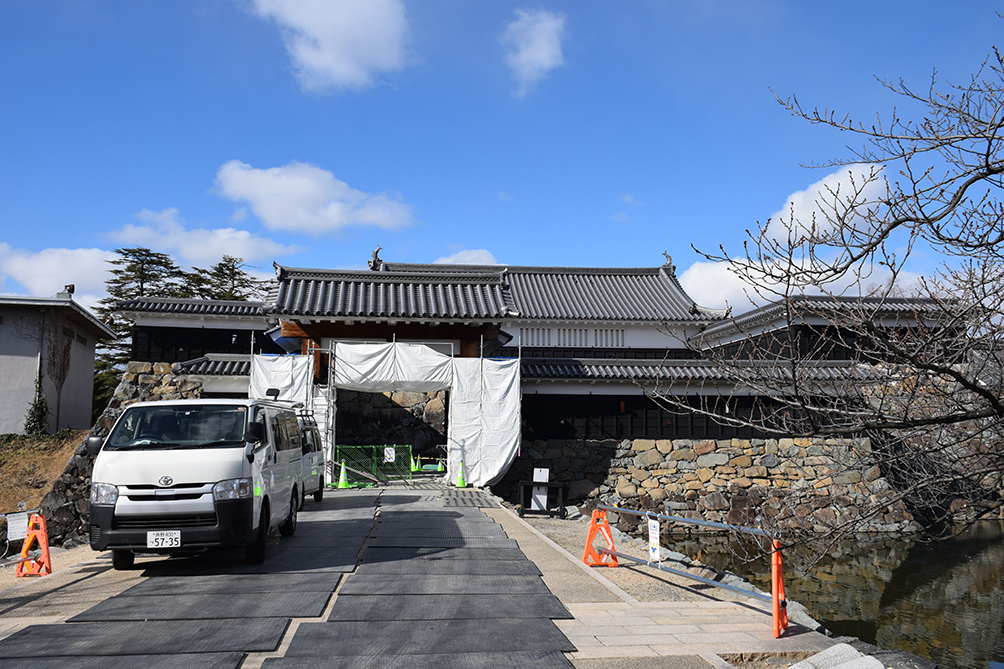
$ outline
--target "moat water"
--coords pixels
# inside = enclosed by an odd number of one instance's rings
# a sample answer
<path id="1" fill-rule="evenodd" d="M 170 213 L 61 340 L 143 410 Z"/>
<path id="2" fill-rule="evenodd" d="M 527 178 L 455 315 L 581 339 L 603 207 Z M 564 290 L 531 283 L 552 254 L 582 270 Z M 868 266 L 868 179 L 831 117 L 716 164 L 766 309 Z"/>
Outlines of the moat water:
<path id="1" fill-rule="evenodd" d="M 814 618 L 835 634 L 854 636 L 884 648 L 905 650 L 938 663 L 944 669 L 1004 669 L 1004 522 L 987 521 L 959 538 L 935 543 L 889 540 L 845 542 L 809 570 L 797 555 L 785 555 L 786 596 L 803 604 Z M 727 569 L 750 579 L 765 591 L 769 591 L 769 565 L 763 560 L 751 563 L 738 559 L 725 538 L 693 539 L 674 537 L 667 545 L 671 549 L 690 555 L 717 569 Z"/>

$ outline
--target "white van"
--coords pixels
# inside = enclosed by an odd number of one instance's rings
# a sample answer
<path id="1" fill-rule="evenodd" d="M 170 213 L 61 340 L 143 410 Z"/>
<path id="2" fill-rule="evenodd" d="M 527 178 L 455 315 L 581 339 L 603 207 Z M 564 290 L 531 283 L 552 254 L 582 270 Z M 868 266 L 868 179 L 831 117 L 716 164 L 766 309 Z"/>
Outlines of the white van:
<path id="1" fill-rule="evenodd" d="M 258 400 L 200 399 L 135 403 L 125 409 L 106 438 L 92 437 L 87 440 L 87 452 L 97 456 L 93 466 L 90 503 L 90 546 L 95 550 L 111 550 L 114 569 L 129 569 L 133 564 L 135 552 L 178 554 L 198 552 L 213 548 L 246 548 L 247 561 L 258 564 L 264 560 L 267 534 L 276 527 L 284 537 L 295 533 L 302 474 L 301 435 L 294 410 L 275 402 Z"/>
<path id="2" fill-rule="evenodd" d="M 302 469 L 301 506 L 307 495 L 312 494 L 315 502 L 321 502 L 324 494 L 324 453 L 320 432 L 315 419 L 310 416 L 300 415 L 299 421 L 302 443 Z"/>

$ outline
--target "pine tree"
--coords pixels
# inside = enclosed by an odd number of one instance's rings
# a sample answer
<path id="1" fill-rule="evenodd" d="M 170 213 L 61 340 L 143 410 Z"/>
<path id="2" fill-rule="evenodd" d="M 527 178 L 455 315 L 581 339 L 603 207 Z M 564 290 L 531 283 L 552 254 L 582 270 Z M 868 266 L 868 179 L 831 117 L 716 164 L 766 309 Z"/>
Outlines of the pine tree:
<path id="1" fill-rule="evenodd" d="M 262 299 L 268 282 L 255 279 L 247 271 L 242 258 L 224 254 L 220 262 L 207 269 L 195 268 L 185 276 L 185 289 L 191 296 L 205 299 L 246 301 Z"/>
<path id="2" fill-rule="evenodd" d="M 98 302 L 95 310 L 116 334 L 115 339 L 104 343 L 96 356 L 94 388 L 94 417 L 101 414 L 116 386 L 121 369 L 130 359 L 132 322 L 115 316 L 114 311 L 117 303 L 124 300 L 150 296 L 167 297 L 185 297 L 186 274 L 169 255 L 141 247 L 115 249 L 119 258 L 108 261 L 113 267 L 110 271 L 111 276 L 106 282 L 107 297 Z"/>

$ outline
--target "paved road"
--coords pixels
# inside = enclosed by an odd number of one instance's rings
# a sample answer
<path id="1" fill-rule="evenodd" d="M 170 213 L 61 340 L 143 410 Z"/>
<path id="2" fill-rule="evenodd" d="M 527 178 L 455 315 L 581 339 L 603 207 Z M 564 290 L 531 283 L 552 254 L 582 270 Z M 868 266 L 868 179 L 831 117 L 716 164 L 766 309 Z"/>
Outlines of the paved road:
<path id="1" fill-rule="evenodd" d="M 0 667 L 169 667 L 279 669 L 306 667 L 704 667 L 725 665 L 715 653 L 817 651 L 831 643 L 819 634 L 800 631 L 780 640 L 771 639 L 769 618 L 762 608 L 701 595 L 678 601 L 642 602 L 596 574 L 505 509 L 496 508 L 488 494 L 426 485 L 332 492 L 319 504 L 306 504 L 295 537 L 271 539 L 265 565 L 246 566 L 236 553 L 181 559 L 141 558 L 133 572 L 114 572 L 105 558 L 0 593 Z"/>

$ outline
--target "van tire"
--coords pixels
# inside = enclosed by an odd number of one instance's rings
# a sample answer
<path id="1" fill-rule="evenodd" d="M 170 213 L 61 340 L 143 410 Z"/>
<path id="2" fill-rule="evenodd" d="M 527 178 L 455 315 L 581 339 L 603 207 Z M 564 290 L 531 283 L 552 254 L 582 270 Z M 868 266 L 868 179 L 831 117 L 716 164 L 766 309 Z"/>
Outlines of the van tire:
<path id="1" fill-rule="evenodd" d="M 313 498 L 315 503 L 319 503 L 322 501 L 324 492 L 324 479 L 323 474 L 319 478 L 318 488 L 313 494 Z"/>
<path id="2" fill-rule="evenodd" d="M 283 524 L 279 526 L 279 531 L 282 536 L 292 536 L 296 530 L 298 503 L 296 490 L 294 488 L 290 501 L 290 507 L 289 514 Z"/>
<path id="3" fill-rule="evenodd" d="M 250 564 L 262 564 L 265 560 L 268 529 L 269 511 L 267 502 L 263 502 L 261 512 L 258 531 L 254 540 L 246 549 L 245 561 Z"/>
<path id="4" fill-rule="evenodd" d="M 135 555 L 131 550 L 112 550 L 112 565 L 114 570 L 127 570 L 132 569 L 134 565 Z"/>

